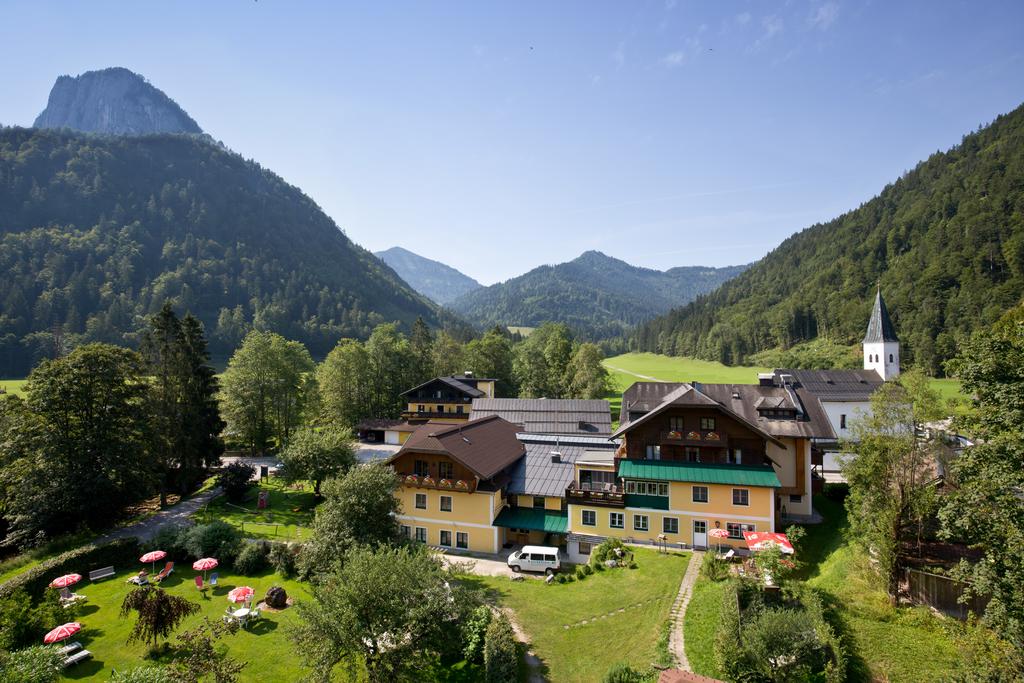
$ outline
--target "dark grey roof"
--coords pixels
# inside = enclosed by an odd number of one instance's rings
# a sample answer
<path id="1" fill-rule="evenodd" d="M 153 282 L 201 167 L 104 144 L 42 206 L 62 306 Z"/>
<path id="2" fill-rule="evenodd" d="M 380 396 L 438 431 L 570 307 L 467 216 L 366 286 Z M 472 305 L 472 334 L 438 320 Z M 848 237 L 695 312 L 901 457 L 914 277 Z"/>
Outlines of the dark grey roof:
<path id="1" fill-rule="evenodd" d="M 421 388 L 428 386 L 437 382 L 443 383 L 450 387 L 459 391 L 469 397 L 473 398 L 485 396 L 484 392 L 464 382 L 463 378 L 449 377 L 437 377 L 407 390 L 400 395 L 405 396 Z M 474 380 L 478 382 L 484 380 Z"/>
<path id="2" fill-rule="evenodd" d="M 510 422 L 522 425 L 524 432 L 538 434 L 552 434 L 606 436 L 611 435 L 611 418 L 609 404 L 606 400 L 478 398 L 472 401 L 471 420 L 496 415 Z"/>
<path id="3" fill-rule="evenodd" d="M 763 432 L 775 437 L 834 438 L 832 427 L 817 397 L 798 388 L 791 392 L 779 384 L 775 386 L 765 386 L 750 384 L 716 384 L 694 383 L 694 390 L 703 396 L 706 402 L 720 407 Z M 631 418 L 635 421 L 656 408 L 673 394 L 686 393 L 683 387 L 691 386 L 683 383 L 649 382 L 636 382 L 624 393 L 620 420 L 624 426 Z M 757 408 L 786 408 L 798 410 L 798 419 L 793 420 L 762 417 Z"/>
<path id="4" fill-rule="evenodd" d="M 518 437 L 525 447 L 525 457 L 521 458 L 511 470 L 511 477 L 508 487 L 508 493 L 541 496 L 563 497 L 567 486 L 574 480 L 574 463 L 588 453 L 592 454 L 596 450 L 604 450 L 613 454 L 618 444 L 605 438 L 580 438 L 569 436 L 526 434 L 520 433 Z M 560 453 L 559 462 L 552 462 L 552 451 Z"/>
<path id="5" fill-rule="evenodd" d="M 776 382 L 780 384 L 782 375 L 791 375 L 798 389 L 798 395 L 801 391 L 808 392 L 822 401 L 867 401 L 878 387 L 884 383 L 875 370 L 850 369 L 846 370 L 809 370 L 777 369 L 775 372 Z"/>
<path id="6" fill-rule="evenodd" d="M 886 306 L 879 289 L 877 293 L 867 331 L 863 341 L 866 343 L 889 342 L 897 342 L 898 340 Z"/>

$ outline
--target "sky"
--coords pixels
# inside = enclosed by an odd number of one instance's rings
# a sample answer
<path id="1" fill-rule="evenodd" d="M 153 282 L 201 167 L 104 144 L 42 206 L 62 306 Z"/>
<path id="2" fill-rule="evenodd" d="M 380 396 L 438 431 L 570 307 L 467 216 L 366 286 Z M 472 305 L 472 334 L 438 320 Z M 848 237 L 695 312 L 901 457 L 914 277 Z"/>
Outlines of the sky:
<path id="1" fill-rule="evenodd" d="M 111 66 L 132 68 L 174 99 L 215 139 L 272 170 L 313 198 L 354 241 L 373 251 L 397 245 L 449 264 L 487 285 L 595 249 L 637 265 L 660 269 L 683 265 L 721 266 L 756 261 L 793 233 L 857 207 L 918 162 L 1024 102 L 1024 2 L 790 0 L 779 3 L 669 0 L 622 2 L 298 2 L 290 0 L 219 0 L 215 2 L 55 2 L 4 0 L 0 24 L 0 124 L 29 126 L 44 107 L 55 77 Z"/>

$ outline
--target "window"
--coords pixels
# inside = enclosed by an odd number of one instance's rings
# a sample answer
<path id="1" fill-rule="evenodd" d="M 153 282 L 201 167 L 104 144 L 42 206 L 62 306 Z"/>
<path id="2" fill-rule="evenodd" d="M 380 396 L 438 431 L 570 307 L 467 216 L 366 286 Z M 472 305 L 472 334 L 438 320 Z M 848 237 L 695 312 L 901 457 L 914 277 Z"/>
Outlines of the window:
<path id="1" fill-rule="evenodd" d="M 703 520 L 693 520 L 693 533 L 696 535 L 707 534 L 707 522 Z"/>
<path id="2" fill-rule="evenodd" d="M 648 515 L 634 514 L 633 519 L 633 526 L 634 530 L 639 531 L 648 531 L 649 527 L 649 520 Z"/>
<path id="3" fill-rule="evenodd" d="M 461 415 L 462 413 L 463 415 L 463 407 L 462 405 L 458 405 L 457 407 L 456 405 L 456 413 Z"/>
<path id="4" fill-rule="evenodd" d="M 893 354 L 889 354 L 889 363 L 893 363 L 894 361 L 894 356 Z"/>
<path id="5" fill-rule="evenodd" d="M 663 532 L 667 534 L 679 534 L 679 522 L 678 518 L 666 517 L 663 520 Z"/>
<path id="6" fill-rule="evenodd" d="M 533 509 L 545 509 L 545 498 L 541 496 L 533 496 Z"/>
<path id="7" fill-rule="evenodd" d="M 439 545 L 445 547 L 451 547 L 451 531 L 445 530 L 441 530 L 439 533 Z"/>
<path id="8" fill-rule="evenodd" d="M 462 549 L 468 549 L 468 534 L 465 532 L 456 532 L 456 547 Z"/>
<path id="9" fill-rule="evenodd" d="M 415 496 L 415 507 L 418 509 L 427 509 L 427 495 L 423 493 L 416 493 Z"/>
<path id="10" fill-rule="evenodd" d="M 425 406 L 422 404 L 418 404 L 417 408 L 417 412 L 421 413 L 425 412 Z"/>
<path id="11" fill-rule="evenodd" d="M 732 489 L 733 497 L 733 506 L 749 506 L 749 489 Z"/>
<path id="12" fill-rule="evenodd" d="M 841 414 L 840 417 L 840 425 L 841 429 L 845 429 L 847 428 L 846 419 L 846 414 Z"/>
<path id="13" fill-rule="evenodd" d="M 407 538 L 411 538 L 412 534 L 412 528 L 406 525 L 401 525 L 400 527 L 401 535 Z"/>
<path id="14" fill-rule="evenodd" d="M 583 555 L 587 555 L 591 554 L 591 543 L 585 542 L 580 541 L 578 544 L 579 554 Z"/>
<path id="15" fill-rule="evenodd" d="M 733 464 L 742 464 L 742 450 L 738 448 L 735 448 L 727 453 L 727 462 Z"/>
<path id="16" fill-rule="evenodd" d="M 802 501 L 802 495 L 798 494 L 790 494 L 789 499 L 790 503 L 801 503 Z"/>
<path id="17" fill-rule="evenodd" d="M 618 512 L 609 512 L 609 527 L 614 528 L 620 529 L 624 528 L 624 513 Z"/>
<path id="18" fill-rule="evenodd" d="M 444 479 L 453 479 L 453 464 L 450 462 L 438 462 L 438 474 L 439 478 Z"/>
<path id="19" fill-rule="evenodd" d="M 713 417 L 701 417 L 700 420 L 700 429 L 704 431 L 714 431 L 716 428 L 716 419 Z"/>
<path id="20" fill-rule="evenodd" d="M 444 406 L 442 405 L 437 405 L 436 408 L 437 409 L 436 412 L 439 413 L 443 414 L 444 412 Z"/>
<path id="21" fill-rule="evenodd" d="M 422 477 L 429 476 L 429 465 L 426 461 L 420 460 L 416 460 L 414 463 L 414 473 L 418 476 Z"/>
<path id="22" fill-rule="evenodd" d="M 693 502 L 702 503 L 707 503 L 709 499 L 709 490 L 707 486 L 692 486 L 692 498 Z"/>
<path id="23" fill-rule="evenodd" d="M 684 431 L 684 418 L 680 416 L 675 416 L 669 418 L 670 431 L 679 432 Z"/>
<path id="24" fill-rule="evenodd" d="M 701 462 L 700 449 L 696 447 L 686 447 L 685 452 L 686 460 L 690 462 Z"/>
<path id="25" fill-rule="evenodd" d="M 444 512 L 452 512 L 452 497 L 441 495 L 440 498 L 440 510 Z"/>
<path id="26" fill-rule="evenodd" d="M 659 496 L 663 496 L 667 497 L 669 495 L 668 482 L 627 481 L 625 484 L 625 491 L 630 494 Z"/>
<path id="27" fill-rule="evenodd" d="M 646 451 L 645 456 L 647 460 L 661 460 L 660 445 L 646 445 Z"/>
<path id="28" fill-rule="evenodd" d="M 442 393 L 441 390 L 436 390 L 435 393 L 435 398 L 439 399 L 442 397 Z"/>
<path id="29" fill-rule="evenodd" d="M 727 527 L 728 537 L 731 539 L 737 539 L 742 540 L 744 531 L 752 532 L 755 531 L 755 525 L 751 524 L 727 523 Z"/>
<path id="30" fill-rule="evenodd" d="M 582 524 L 588 526 L 596 526 L 596 512 L 592 510 L 582 510 Z"/>
<path id="31" fill-rule="evenodd" d="M 415 539 L 417 542 L 426 543 L 427 541 L 427 532 L 426 528 L 420 527 L 415 527 Z"/>

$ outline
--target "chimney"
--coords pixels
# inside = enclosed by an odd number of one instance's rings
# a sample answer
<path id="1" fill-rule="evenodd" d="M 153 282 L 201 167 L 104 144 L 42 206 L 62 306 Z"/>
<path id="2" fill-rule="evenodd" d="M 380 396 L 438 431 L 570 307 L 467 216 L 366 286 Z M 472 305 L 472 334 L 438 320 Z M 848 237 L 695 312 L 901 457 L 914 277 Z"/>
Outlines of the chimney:
<path id="1" fill-rule="evenodd" d="M 473 378 L 473 372 L 468 370 L 464 372 L 464 377 L 469 379 Z"/>
<path id="2" fill-rule="evenodd" d="M 759 386 L 774 386 L 775 382 L 775 377 L 774 373 L 758 373 L 758 382 Z"/>
<path id="3" fill-rule="evenodd" d="M 550 452 L 550 459 L 551 463 L 561 463 L 561 454 L 558 450 Z"/>

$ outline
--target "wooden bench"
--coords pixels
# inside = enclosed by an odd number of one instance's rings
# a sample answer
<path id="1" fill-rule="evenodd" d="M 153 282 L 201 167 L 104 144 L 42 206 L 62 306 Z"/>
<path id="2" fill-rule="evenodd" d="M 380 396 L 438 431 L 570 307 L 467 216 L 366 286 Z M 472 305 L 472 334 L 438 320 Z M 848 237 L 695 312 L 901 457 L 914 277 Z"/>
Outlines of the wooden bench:
<path id="1" fill-rule="evenodd" d="M 114 566 L 109 566 L 89 572 L 89 581 L 95 581 L 115 576 Z"/>
<path id="2" fill-rule="evenodd" d="M 64 662 L 64 666 L 67 667 L 71 666 L 91 657 L 92 653 L 88 650 L 82 649 L 69 656 Z"/>

